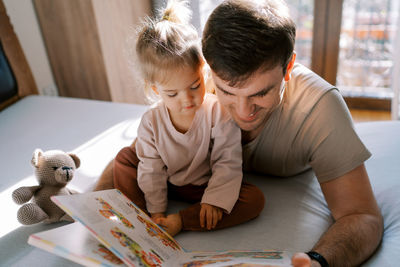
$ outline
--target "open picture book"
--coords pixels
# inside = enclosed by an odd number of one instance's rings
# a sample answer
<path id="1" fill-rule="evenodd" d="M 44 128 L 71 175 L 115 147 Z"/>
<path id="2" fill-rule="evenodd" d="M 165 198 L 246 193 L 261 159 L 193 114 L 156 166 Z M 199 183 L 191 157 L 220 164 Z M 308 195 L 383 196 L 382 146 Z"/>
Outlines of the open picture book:
<path id="1" fill-rule="evenodd" d="M 117 189 L 108 190 L 63 196 L 53 196 L 52 200 L 77 222 L 65 226 L 34 234 L 29 237 L 28 243 L 32 245 L 87 266 L 184 266 L 188 267 L 201 266 L 290 266 L 290 260 L 285 251 L 231 251 L 191 252 L 185 251 L 168 233 L 152 221 L 150 217 L 136 206 Z"/>

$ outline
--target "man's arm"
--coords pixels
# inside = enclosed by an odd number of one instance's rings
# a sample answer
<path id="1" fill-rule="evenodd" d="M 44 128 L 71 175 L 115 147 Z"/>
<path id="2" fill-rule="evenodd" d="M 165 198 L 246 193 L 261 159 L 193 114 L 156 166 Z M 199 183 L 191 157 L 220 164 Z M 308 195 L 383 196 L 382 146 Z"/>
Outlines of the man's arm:
<path id="1" fill-rule="evenodd" d="M 359 265 L 371 256 L 377 248 L 381 240 L 383 233 L 383 219 L 374 196 L 364 164 L 363 164 L 344 175 L 331 181 L 326 182 L 321 184 L 321 188 L 335 221 L 335 222 L 323 235 L 314 247 L 313 250 L 324 256 L 330 266 L 355 266 Z M 294 256 L 292 260 L 293 266 L 310 266 L 309 258 L 303 253 L 299 253 Z M 311 266 L 320 266 L 314 260 Z"/>

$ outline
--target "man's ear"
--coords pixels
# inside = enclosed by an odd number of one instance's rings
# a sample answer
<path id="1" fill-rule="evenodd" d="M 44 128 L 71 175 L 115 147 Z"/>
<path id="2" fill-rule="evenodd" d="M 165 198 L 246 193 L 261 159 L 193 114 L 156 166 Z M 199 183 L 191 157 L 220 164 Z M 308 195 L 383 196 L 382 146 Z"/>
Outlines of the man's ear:
<path id="1" fill-rule="evenodd" d="M 154 85 L 152 85 L 151 88 L 154 92 L 155 94 L 159 95 L 159 93 L 156 86 Z"/>
<path id="2" fill-rule="evenodd" d="M 32 165 L 36 168 L 40 167 L 39 166 L 39 158 L 42 156 L 43 152 L 41 149 L 35 149 L 35 150 L 32 157 L 31 162 Z"/>
<path id="3" fill-rule="evenodd" d="M 290 80 L 291 76 L 291 72 L 294 66 L 296 55 L 296 54 L 297 53 L 293 52 L 292 56 L 287 66 L 286 73 L 284 78 L 286 82 Z"/>

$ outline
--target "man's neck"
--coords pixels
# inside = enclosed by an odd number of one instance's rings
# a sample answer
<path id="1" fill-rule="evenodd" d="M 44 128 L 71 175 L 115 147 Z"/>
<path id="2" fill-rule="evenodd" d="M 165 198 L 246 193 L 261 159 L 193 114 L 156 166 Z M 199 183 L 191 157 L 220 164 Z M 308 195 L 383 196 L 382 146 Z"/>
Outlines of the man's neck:
<path id="1" fill-rule="evenodd" d="M 263 128 L 264 127 L 258 127 L 257 129 L 250 131 L 243 131 L 242 129 L 242 145 L 244 145 L 250 142 L 256 138 L 261 132 Z"/>

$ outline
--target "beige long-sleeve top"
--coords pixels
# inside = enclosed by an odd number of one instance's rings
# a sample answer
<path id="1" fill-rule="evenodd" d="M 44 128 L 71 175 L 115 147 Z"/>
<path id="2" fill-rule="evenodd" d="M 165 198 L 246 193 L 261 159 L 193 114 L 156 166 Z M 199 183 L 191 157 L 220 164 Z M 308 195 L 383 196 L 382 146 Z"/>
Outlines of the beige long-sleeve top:
<path id="1" fill-rule="evenodd" d="M 138 167 L 138 183 L 145 196 L 147 209 L 151 213 L 165 212 L 167 208 L 167 181 L 178 186 L 190 184 L 197 185 L 208 184 L 200 203 L 207 203 L 222 208 L 225 212 L 230 213 L 238 198 L 242 180 L 242 159 L 241 136 L 240 130 L 220 105 L 214 95 L 206 94 L 202 106 L 197 110 L 191 126 L 187 132 L 183 134 L 177 131 L 171 122 L 167 108 L 161 101 L 143 115 L 138 131 L 136 146 L 136 152 L 140 161 Z"/>

